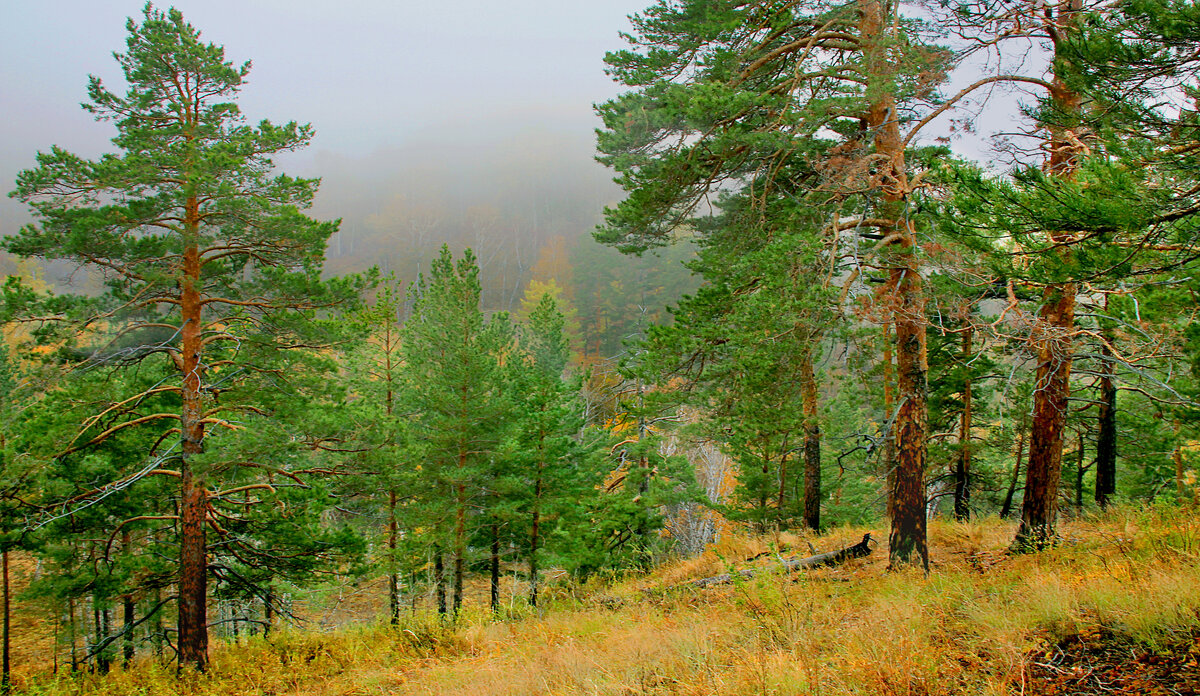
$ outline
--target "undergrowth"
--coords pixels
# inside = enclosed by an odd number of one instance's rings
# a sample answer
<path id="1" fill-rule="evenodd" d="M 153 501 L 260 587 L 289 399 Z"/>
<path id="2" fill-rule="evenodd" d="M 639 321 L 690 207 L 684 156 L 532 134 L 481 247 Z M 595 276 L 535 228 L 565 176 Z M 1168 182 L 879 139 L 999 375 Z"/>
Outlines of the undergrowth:
<path id="1" fill-rule="evenodd" d="M 731 538 L 701 557 L 667 564 L 650 574 L 586 588 L 560 589 L 548 608 L 496 619 L 474 610 L 451 626 L 428 617 L 415 617 L 398 626 L 372 625 L 326 633 L 287 632 L 214 647 L 211 673 L 177 678 L 172 667 L 147 660 L 105 676 L 25 676 L 18 686 L 28 693 L 47 696 L 94 694 L 474 694 L 731 694 L 918 696 L 1033 693 L 1039 673 L 1033 656 L 1073 638 L 1099 635 L 1149 650 L 1164 649 L 1200 632 L 1200 520 L 1192 509 L 1157 507 L 1082 518 L 1062 523 L 1063 543 L 1042 554 L 1011 556 L 1006 551 L 1013 525 L 993 519 L 966 524 L 934 522 L 931 527 L 932 573 L 886 571 L 886 548 L 839 568 L 784 575 L 777 568 L 781 547 L 805 556 L 810 540 L 821 552 L 856 542 L 867 529 L 842 529 L 820 538 Z M 686 584 L 688 580 L 722 573 L 734 566 L 760 569 L 752 579 L 703 590 Z"/>

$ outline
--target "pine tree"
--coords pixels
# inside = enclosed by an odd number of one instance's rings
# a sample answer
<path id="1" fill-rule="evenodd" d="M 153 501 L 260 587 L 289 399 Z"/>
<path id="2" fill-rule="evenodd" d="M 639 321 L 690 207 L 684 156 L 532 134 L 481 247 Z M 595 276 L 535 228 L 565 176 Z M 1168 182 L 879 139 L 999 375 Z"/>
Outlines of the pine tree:
<path id="1" fill-rule="evenodd" d="M 480 308 L 479 270 L 470 249 L 456 263 L 448 247 L 443 246 L 438 257 L 431 262 L 429 280 L 421 279 L 413 289 L 413 312 L 405 324 L 401 351 L 405 367 L 402 377 L 405 409 L 413 414 L 411 434 L 424 453 L 421 471 L 425 514 L 429 516 L 434 554 L 440 563 L 442 549 L 449 548 L 454 555 L 452 604 L 449 610 L 456 616 L 461 608 L 469 539 L 475 523 L 473 512 L 491 485 L 491 465 L 503 437 L 508 410 L 501 364 L 510 349 L 512 331 L 506 315 L 500 314 L 486 320 Z"/>
<path id="2" fill-rule="evenodd" d="M 529 312 L 527 322 L 518 328 L 519 352 L 512 362 L 510 388 L 514 405 L 514 420 L 510 445 L 516 483 L 510 490 L 521 518 L 512 522 L 523 538 L 517 544 L 528 556 L 529 604 L 537 607 L 541 583 L 541 563 L 555 539 L 554 531 L 563 529 L 576 511 L 595 495 L 600 476 L 589 465 L 594 449 L 583 436 L 583 405 L 579 395 L 580 380 L 567 375 L 567 365 L 570 354 L 565 318 L 554 295 L 546 292 Z"/>
<path id="3" fill-rule="evenodd" d="M 850 230 L 878 243 L 861 257 L 850 282 L 858 281 L 862 267 L 881 270 L 889 291 L 881 304 L 895 336 L 899 409 L 895 429 L 898 447 L 890 553 L 893 564 L 927 563 L 925 528 L 926 388 L 925 304 L 914 205 L 920 198 L 919 178 L 911 172 L 906 150 L 919 130 L 943 109 L 921 120 L 911 115 L 933 98 L 949 61 L 949 52 L 922 39 L 929 30 L 894 5 L 876 0 L 858 0 L 837 4 L 760 1 L 696 0 L 676 3 L 663 0 L 634 18 L 633 49 L 608 56 L 612 76 L 633 90 L 599 109 L 607 127 L 598 140 L 603 161 L 621 172 L 618 181 L 631 195 L 607 214 L 601 239 L 633 250 L 664 243 L 721 188 L 745 189 L 749 200 L 761 203 L 798 190 L 823 191 L 846 208 L 830 217 L 829 234 L 836 239 Z M 808 170 L 804 179 L 788 180 L 785 175 Z"/>
<path id="4" fill-rule="evenodd" d="M 1187 23 L 1164 18 L 1194 16 L 1195 7 L 1130 3 L 1115 11 L 1093 15 L 1077 0 L 1048 5 L 1024 4 L 1014 8 L 984 7 L 980 15 L 965 5 L 958 10 L 975 25 L 1003 28 L 996 41 L 1018 40 L 1022 56 L 1030 38 L 1045 46 L 1052 60 L 1048 78 L 1019 78 L 1046 90 L 1033 116 L 1032 134 L 1040 138 L 1047 154 L 1040 166 L 1020 166 L 1004 180 L 973 173 L 955 183 L 959 205 L 953 216 L 987 237 L 1000 230 L 1014 241 L 1015 263 L 997 263 L 1002 283 L 1007 283 L 1016 310 L 1018 297 L 1031 291 L 1040 292 L 1040 307 L 1025 339 L 1037 362 L 1025 494 L 1014 549 L 1035 550 L 1054 545 L 1066 425 L 1072 389 L 1073 365 L 1078 358 L 1098 362 L 1101 387 L 1102 492 L 1108 490 L 1113 465 L 1114 365 L 1128 362 L 1111 339 L 1114 319 L 1094 300 L 1108 293 L 1127 294 L 1159 270 L 1173 270 L 1189 263 L 1196 245 L 1195 224 L 1188 221 L 1195 209 L 1194 179 L 1179 178 L 1195 165 L 1193 148 L 1178 141 L 1178 127 L 1194 119 L 1194 111 L 1172 116 L 1163 93 L 1189 94 L 1188 64 L 1196 61 L 1190 54 Z M 1084 355 L 1082 337 L 1091 334 L 1099 338 L 1100 355 Z M 1150 348 L 1136 360 L 1153 359 L 1155 340 L 1143 335 L 1135 352 Z"/>
<path id="5" fill-rule="evenodd" d="M 119 478 L 126 486 L 152 473 L 166 472 L 179 482 L 179 663 L 203 670 L 207 664 L 208 529 L 214 508 L 228 492 L 221 484 L 233 478 L 244 493 L 274 489 L 263 475 L 277 464 L 250 460 L 240 464 L 205 455 L 210 440 L 248 426 L 238 422 L 267 412 L 255 399 L 268 384 L 249 389 L 249 383 L 273 375 L 286 376 L 289 365 L 276 354 L 291 347 L 322 345 L 312 311 L 337 303 L 347 285 L 321 285 L 319 275 L 325 243 L 337 224 L 314 221 L 300 212 L 311 204 L 318 182 L 273 174 L 273 156 L 307 145 L 313 129 L 293 123 L 247 125 L 234 101 L 251 67 L 228 62 L 222 47 L 204 42 L 176 9 L 164 13 L 147 4 L 140 22 L 130 19 L 125 52 L 115 55 L 128 85 L 124 96 L 111 91 L 96 77 L 89 79 L 87 109 L 99 120 L 116 124 L 115 152 L 90 161 L 56 147 L 38 156 L 38 167 L 20 173 L 14 195 L 30 205 L 37 221 L 3 243 L 6 250 L 20 255 L 72 262 L 104 276 L 106 292 L 82 318 L 92 347 L 88 363 L 132 368 L 153 363 L 175 372 L 171 378 L 152 387 L 114 399 L 58 456 L 81 456 L 130 428 L 148 428 L 158 433 L 161 447 Z"/>

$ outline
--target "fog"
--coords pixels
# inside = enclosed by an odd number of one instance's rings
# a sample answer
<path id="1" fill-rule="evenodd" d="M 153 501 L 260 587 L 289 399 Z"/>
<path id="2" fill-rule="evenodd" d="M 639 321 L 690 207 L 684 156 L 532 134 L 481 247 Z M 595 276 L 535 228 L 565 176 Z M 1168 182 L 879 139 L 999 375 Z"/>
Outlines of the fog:
<path id="1" fill-rule="evenodd" d="M 514 309 L 536 266 L 562 268 L 585 258 L 586 274 L 618 264 L 615 253 L 596 249 L 590 236 L 603 208 L 621 195 L 608 172 L 594 161 L 594 129 L 600 124 L 591 107 L 621 91 L 604 73 L 604 53 L 625 46 L 619 34 L 629 29 L 628 15 L 643 10 L 650 0 L 522 0 L 433 3 L 410 0 L 178 0 L 174 4 L 207 40 L 224 46 L 229 61 L 254 63 L 238 103 L 249 120 L 306 121 L 317 129 L 312 146 L 278 161 L 283 172 L 323 178 L 314 215 L 344 221 L 328 250 L 328 272 L 345 273 L 376 265 L 410 283 L 442 242 L 475 249 L 482 267 L 486 303 L 494 309 Z M 45 0 L 41 2 L 8 2 L 0 13 L 0 102 L 5 120 L 0 132 L 0 185 L 10 191 L 18 171 L 33 166 L 36 152 L 57 145 L 89 158 L 111 150 L 112 124 L 95 122 L 81 107 L 89 74 L 99 75 L 114 92 L 124 90 L 113 52 L 124 50 L 126 17 L 141 17 L 142 0 Z M 631 276 L 591 278 L 593 298 L 574 297 L 580 308 L 614 302 L 599 296 L 603 289 L 636 294 L 635 284 L 655 261 L 637 261 Z M 0 234 L 13 234 L 30 219 L 25 205 L 6 197 L 0 200 Z M 46 273 L 51 284 L 85 285 L 90 277 L 56 265 Z M 0 272 L 14 272 L 13 262 L 0 259 Z"/>
<path id="2" fill-rule="evenodd" d="M 316 214 L 345 219 L 340 258 L 331 248 L 331 264 L 347 271 L 350 256 L 366 258 L 363 240 L 384 237 L 381 226 L 404 227 L 404 211 L 437 218 L 436 232 L 464 242 L 482 231 L 453 229 L 472 215 L 511 235 L 585 234 L 598 220 L 601 206 L 618 196 L 609 174 L 593 161 L 592 132 L 598 123 L 591 106 L 618 93 L 603 71 L 603 53 L 623 46 L 618 32 L 628 29 L 627 15 L 644 8 L 644 0 L 565 2 L 558 0 L 461 1 L 450 3 L 380 0 L 353 0 L 337 3 L 312 0 L 183 0 L 173 3 L 207 40 L 224 45 L 229 60 L 254 62 L 239 103 L 249 119 L 310 122 L 317 130 L 312 146 L 279 162 L 287 172 L 324 178 Z M 141 0 L 50 0 L 39 3 L 6 3 L 0 14 L 0 100 L 5 116 L 0 135 L 0 180 L 9 191 L 18 172 L 33 165 L 35 153 L 56 144 L 88 157 L 110 150 L 111 124 L 96 123 L 81 108 L 88 74 L 98 75 L 115 91 L 123 88 L 112 52 L 124 50 L 125 18 L 141 16 Z M 6 197 L 0 204 L 0 234 L 12 234 L 29 218 L 24 206 Z"/>

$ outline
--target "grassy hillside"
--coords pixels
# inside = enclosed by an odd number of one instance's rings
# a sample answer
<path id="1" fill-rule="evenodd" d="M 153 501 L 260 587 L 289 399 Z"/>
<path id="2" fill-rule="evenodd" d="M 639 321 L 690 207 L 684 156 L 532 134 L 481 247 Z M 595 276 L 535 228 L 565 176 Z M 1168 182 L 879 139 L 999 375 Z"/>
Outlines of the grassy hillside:
<path id="1" fill-rule="evenodd" d="M 1166 694 L 1200 692 L 1200 519 L 1194 511 L 1167 508 L 1124 511 L 1063 523 L 1064 544 L 1041 555 L 1008 556 L 1013 525 L 992 519 L 975 524 L 934 523 L 931 528 L 932 574 L 885 572 L 886 548 L 839 568 L 784 575 L 771 568 L 782 555 L 807 555 L 809 541 L 821 552 L 856 542 L 867 529 L 841 529 L 811 540 L 787 536 L 731 539 L 701 557 L 664 565 L 651 574 L 576 589 L 562 588 L 541 613 L 496 620 L 470 612 L 453 628 L 417 617 L 397 630 L 373 624 L 326 633 L 294 632 L 214 647 L 212 674 L 190 678 L 182 689 L 171 668 L 146 661 L 104 677 L 52 678 L 23 671 L 18 686 L 33 694 L 356 694 L 681 694 L 947 695 L 954 694 Z M 707 589 L 679 585 L 693 579 L 753 565 L 764 569 L 754 580 Z M 771 551 L 749 564 L 744 560 Z"/>

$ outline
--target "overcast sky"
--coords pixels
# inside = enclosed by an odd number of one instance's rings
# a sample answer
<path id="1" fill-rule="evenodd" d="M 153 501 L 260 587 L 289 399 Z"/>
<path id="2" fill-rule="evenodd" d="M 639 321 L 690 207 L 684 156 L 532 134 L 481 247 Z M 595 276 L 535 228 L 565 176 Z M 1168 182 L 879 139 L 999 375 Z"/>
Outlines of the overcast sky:
<path id="1" fill-rule="evenodd" d="M 617 33 L 628 29 L 627 15 L 644 9 L 650 0 L 457 0 L 449 3 L 421 0 L 177 0 L 172 4 L 210 41 L 224 46 L 228 60 L 254 62 L 239 104 L 250 119 L 310 122 L 318 133 L 310 150 L 287 165 L 294 173 L 312 174 L 312 163 L 324 156 L 369 157 L 458 131 L 471 141 L 506 138 L 509 131 L 534 129 L 577 130 L 587 140 L 597 123 L 591 105 L 619 92 L 603 71 L 604 52 L 624 46 Z M 140 17 L 143 0 L 4 0 L 0 20 L 0 189 L 11 191 L 16 173 L 33 165 L 35 153 L 56 144 L 87 157 L 111 150 L 112 124 L 97 124 L 81 108 L 88 74 L 98 75 L 117 93 L 124 90 L 112 52 L 124 50 L 126 17 Z M 7 198 L 0 205 L 0 233 L 10 233 L 25 216 L 21 206 Z"/>

